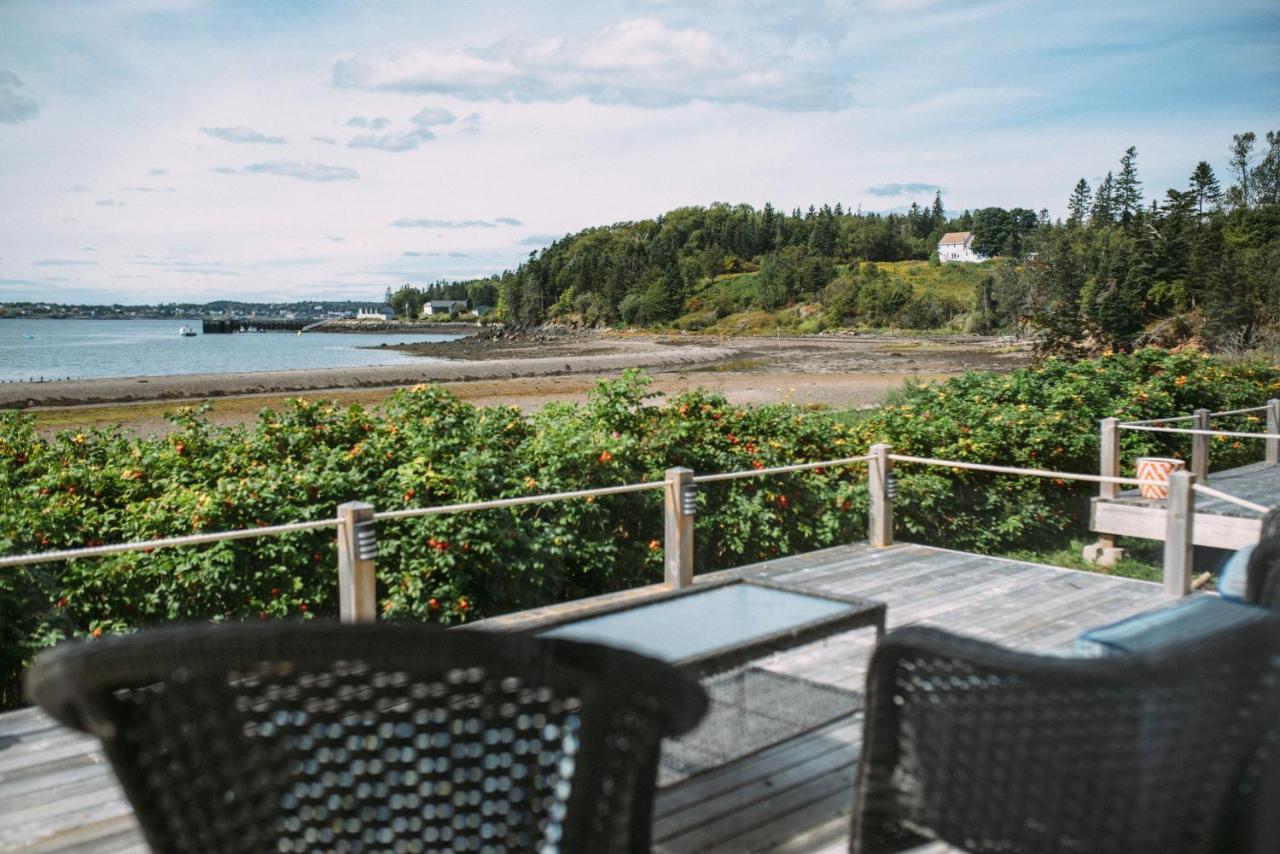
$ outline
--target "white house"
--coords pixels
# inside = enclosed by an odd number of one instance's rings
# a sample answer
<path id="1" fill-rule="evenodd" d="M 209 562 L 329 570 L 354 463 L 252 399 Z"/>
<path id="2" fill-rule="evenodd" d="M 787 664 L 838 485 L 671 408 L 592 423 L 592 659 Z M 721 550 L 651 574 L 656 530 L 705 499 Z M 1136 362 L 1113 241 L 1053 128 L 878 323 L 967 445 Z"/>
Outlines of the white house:
<path id="1" fill-rule="evenodd" d="M 938 245 L 939 260 L 943 263 L 974 263 L 984 260 L 984 256 L 975 253 L 972 248 L 973 236 L 972 232 L 954 232 L 944 234 Z"/>
<path id="2" fill-rule="evenodd" d="M 426 303 L 422 309 L 421 316 L 436 315 L 446 315 L 454 313 L 465 314 L 468 310 L 467 302 L 464 300 L 433 300 Z"/>
<path id="3" fill-rule="evenodd" d="M 360 320 L 390 320 L 394 315 L 394 310 L 388 306 L 385 305 L 373 308 L 359 308 L 356 317 Z"/>

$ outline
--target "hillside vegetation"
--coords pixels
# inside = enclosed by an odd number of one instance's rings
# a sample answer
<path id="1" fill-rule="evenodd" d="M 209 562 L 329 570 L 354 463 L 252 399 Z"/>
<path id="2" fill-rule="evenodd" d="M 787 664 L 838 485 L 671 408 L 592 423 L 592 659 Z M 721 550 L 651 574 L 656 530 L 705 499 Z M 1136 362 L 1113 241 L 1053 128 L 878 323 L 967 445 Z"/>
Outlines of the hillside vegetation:
<path id="1" fill-rule="evenodd" d="M 1269 132 L 1262 148 L 1253 132 L 1234 136 L 1230 148 L 1231 184 L 1223 188 L 1208 161 L 1188 165 L 1187 185 L 1147 197 L 1139 176 L 1136 150 L 1130 147 L 1096 188 L 1082 178 L 1067 198 L 1067 219 L 1052 221 L 1046 209 L 992 207 L 948 215 L 940 191 L 929 205 L 883 215 L 850 211 L 839 204 L 790 211 L 725 204 L 680 208 L 652 219 L 589 228 L 556 241 L 512 270 L 486 279 L 402 288 L 391 301 L 410 313 L 426 299 L 445 298 L 496 306 L 495 319 L 534 324 L 551 321 L 730 332 L 781 328 L 808 331 L 836 328 L 948 329 L 1033 335 L 1044 351 L 1127 349 L 1146 343 L 1169 344 L 1200 337 L 1212 348 L 1238 350 L 1273 344 L 1280 325 L 1280 132 Z M 944 232 L 972 231 L 974 250 L 995 259 L 980 265 L 937 265 L 934 250 Z"/>

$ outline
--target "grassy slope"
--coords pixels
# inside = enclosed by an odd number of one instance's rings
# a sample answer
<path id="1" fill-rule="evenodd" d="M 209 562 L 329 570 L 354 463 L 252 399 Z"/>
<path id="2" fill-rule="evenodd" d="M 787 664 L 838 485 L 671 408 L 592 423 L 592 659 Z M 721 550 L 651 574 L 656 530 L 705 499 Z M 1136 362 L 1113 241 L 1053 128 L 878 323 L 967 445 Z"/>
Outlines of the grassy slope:
<path id="1" fill-rule="evenodd" d="M 978 284 L 992 271 L 992 262 L 932 266 L 926 261 L 877 262 L 878 269 L 892 279 L 908 281 L 916 295 L 955 300 L 967 305 L 971 303 Z M 704 317 L 709 309 L 704 305 L 702 309 L 691 313 L 675 323 L 677 327 L 703 330 L 712 334 L 768 334 L 778 329 L 802 332 L 819 331 L 814 321 L 807 325 L 795 306 L 771 312 L 758 310 L 740 312 L 709 325 L 695 321 L 700 315 Z M 697 295 L 705 301 L 721 289 L 727 289 L 736 301 L 747 302 L 754 292 L 759 272 L 723 274 L 700 284 Z M 849 273 L 850 265 L 838 265 L 837 271 L 842 274 Z"/>

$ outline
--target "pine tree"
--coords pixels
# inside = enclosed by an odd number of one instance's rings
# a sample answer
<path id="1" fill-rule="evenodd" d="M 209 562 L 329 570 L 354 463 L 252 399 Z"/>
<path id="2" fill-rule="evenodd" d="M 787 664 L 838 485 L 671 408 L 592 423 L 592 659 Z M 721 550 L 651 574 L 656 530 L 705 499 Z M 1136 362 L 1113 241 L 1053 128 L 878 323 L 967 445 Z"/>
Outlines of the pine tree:
<path id="1" fill-rule="evenodd" d="M 1115 181 L 1114 198 L 1114 208 L 1119 214 L 1121 222 L 1126 225 L 1131 223 L 1134 216 L 1142 207 L 1141 183 L 1137 177 L 1136 160 L 1137 155 L 1136 148 L 1132 146 L 1127 149 L 1120 162 L 1120 172 Z"/>
<path id="2" fill-rule="evenodd" d="M 1268 148 L 1258 165 L 1252 171 L 1251 187 L 1258 205 L 1273 205 L 1280 204 L 1280 132 L 1271 131 L 1266 133 Z"/>
<path id="3" fill-rule="evenodd" d="M 773 249 L 775 244 L 775 238 L 778 227 L 778 217 L 771 203 L 766 202 L 763 209 L 759 244 L 756 254 L 762 254 Z"/>
<path id="4" fill-rule="evenodd" d="M 945 210 L 940 189 L 936 191 L 932 207 L 932 224 L 932 229 L 939 229 L 945 224 Z"/>
<path id="5" fill-rule="evenodd" d="M 1212 210 L 1216 209 L 1221 202 L 1222 194 L 1218 181 L 1210 164 L 1205 161 L 1200 161 L 1197 165 L 1190 178 L 1190 193 L 1194 200 L 1198 216 L 1203 217 L 1207 209 Z"/>
<path id="6" fill-rule="evenodd" d="M 1093 205 L 1090 214 L 1090 225 L 1095 227 L 1113 224 L 1115 219 L 1114 180 L 1110 170 L 1099 185 L 1094 197 Z"/>
<path id="7" fill-rule="evenodd" d="M 1082 177 L 1076 185 L 1068 202 L 1068 210 L 1069 214 L 1067 222 L 1068 227 L 1077 227 L 1084 224 L 1088 218 L 1091 198 L 1091 190 L 1087 181 Z"/>
<path id="8" fill-rule="evenodd" d="M 1251 167 L 1252 150 L 1257 136 L 1252 132 L 1245 133 L 1233 135 L 1233 142 L 1231 150 L 1231 165 L 1237 184 L 1230 189 L 1229 194 L 1234 207 L 1248 208 L 1252 202 Z"/>

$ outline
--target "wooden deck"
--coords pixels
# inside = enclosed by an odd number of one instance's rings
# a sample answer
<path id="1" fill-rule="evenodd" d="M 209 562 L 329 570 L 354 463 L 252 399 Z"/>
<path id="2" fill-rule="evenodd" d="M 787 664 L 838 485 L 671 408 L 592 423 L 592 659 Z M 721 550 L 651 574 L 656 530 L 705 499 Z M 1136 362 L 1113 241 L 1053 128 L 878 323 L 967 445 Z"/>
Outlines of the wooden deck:
<path id="1" fill-rule="evenodd" d="M 1157 584 L 914 545 L 875 549 L 860 543 L 745 567 L 729 572 L 764 576 L 795 587 L 866 597 L 887 603 L 890 627 L 922 622 L 1019 648 L 1051 652 L 1066 651 L 1080 630 L 1169 602 Z M 659 792 L 655 818 L 655 847 L 662 852 L 845 851 L 860 732 L 858 717 L 834 723 L 731 764 L 678 783 Z M 67 731 L 32 709 L 0 715 L 0 851 L 71 851 L 116 852 L 145 850 L 128 808 L 94 741 Z M 802 678 L 861 691 L 873 633 L 861 630 L 762 660 L 760 666 Z M 535 623 L 551 613 L 581 606 L 569 604 L 492 621 L 491 628 L 515 628 Z M 927 846 L 930 853 L 949 850 L 941 846 Z M 644 596 L 644 590 L 617 595 Z"/>
<path id="2" fill-rule="evenodd" d="M 1142 498 L 1137 490 L 1127 490 L 1112 499 L 1098 497 L 1092 500 L 1091 529 L 1097 533 L 1161 540 L 1165 538 L 1166 500 Z M 1215 497 L 1197 494 L 1195 498 L 1196 513 L 1193 528 L 1193 541 L 1198 545 L 1234 550 L 1258 542 L 1261 514 Z M 1280 465 L 1259 462 L 1241 467 L 1210 473 L 1206 486 L 1266 507 L 1280 505 Z"/>

